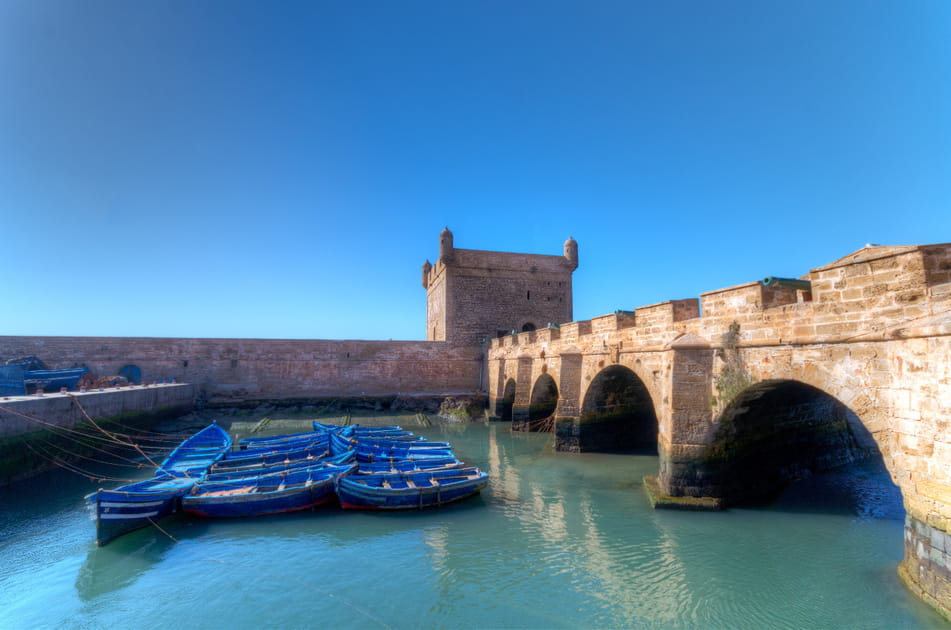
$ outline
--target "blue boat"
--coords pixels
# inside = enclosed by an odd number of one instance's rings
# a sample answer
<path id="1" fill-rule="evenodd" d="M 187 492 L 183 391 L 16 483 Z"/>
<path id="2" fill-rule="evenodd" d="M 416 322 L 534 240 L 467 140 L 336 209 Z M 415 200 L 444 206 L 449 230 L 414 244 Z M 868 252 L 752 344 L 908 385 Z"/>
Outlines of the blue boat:
<path id="1" fill-rule="evenodd" d="M 219 460 L 232 445 L 231 437 L 214 422 L 184 441 L 160 465 L 152 479 L 131 483 L 112 490 L 101 489 L 87 496 L 86 501 L 94 507 L 97 532 L 97 542 L 101 547 L 120 535 L 147 526 L 151 523 L 170 514 L 178 509 L 181 497 L 192 488 L 213 463 Z"/>
<path id="2" fill-rule="evenodd" d="M 451 448 L 439 449 L 390 448 L 376 447 L 358 443 L 355 448 L 358 462 L 372 462 L 388 460 L 424 460 L 441 459 L 454 456 Z"/>
<path id="3" fill-rule="evenodd" d="M 285 462 L 289 462 L 307 459 L 318 459 L 328 453 L 327 443 L 319 442 L 314 444 L 290 450 L 268 450 L 264 452 L 245 455 L 246 451 L 237 451 L 224 458 L 215 465 L 215 469 L 219 471 L 247 467 L 275 465 Z"/>
<path id="4" fill-rule="evenodd" d="M 214 467 L 203 477 L 202 482 L 219 481 L 266 474 L 286 472 L 306 468 L 323 468 L 347 465 L 356 462 L 354 450 L 337 456 L 305 459 L 292 461 L 283 461 L 276 464 L 263 464 L 233 468 L 222 469 Z"/>
<path id="5" fill-rule="evenodd" d="M 463 467 L 464 463 L 453 457 L 449 457 L 418 460 L 389 460 L 374 462 L 360 462 L 355 474 L 373 474 L 388 473 L 411 472 L 429 470 L 438 470 Z"/>
<path id="6" fill-rule="evenodd" d="M 342 476 L 337 479 L 336 490 L 341 507 L 348 509 L 376 509 L 381 510 L 414 509 L 438 506 L 477 494 L 488 484 L 488 475 L 474 467 L 447 470 L 389 474 L 352 475 Z"/>
<path id="7" fill-rule="evenodd" d="M 87 367 L 49 370 L 23 370 L 24 383 L 27 388 L 38 389 L 43 389 L 49 391 L 57 391 L 61 388 L 74 389 L 82 376 L 90 371 Z"/>
<path id="8" fill-rule="evenodd" d="M 412 435 L 412 433 L 405 431 L 398 425 L 394 425 L 374 427 L 367 426 L 353 425 L 344 426 L 321 423 L 315 420 L 311 422 L 315 431 L 334 431 L 347 430 L 355 435 L 374 434 L 378 433 L 381 434 Z"/>
<path id="9" fill-rule="evenodd" d="M 310 438 L 297 438 L 280 442 L 270 443 L 252 447 L 236 451 L 226 454 L 225 459 L 237 459 L 249 457 L 310 448 L 313 450 L 328 449 L 329 445 L 329 436 L 312 433 Z"/>
<path id="10" fill-rule="evenodd" d="M 248 437 L 239 441 L 238 444 L 240 450 L 272 446 L 280 447 L 290 442 L 305 441 L 316 439 L 327 439 L 324 431 L 313 431 L 290 434 L 256 437 Z"/>
<path id="11" fill-rule="evenodd" d="M 195 486 L 190 493 L 182 497 L 182 509 L 187 513 L 208 517 L 245 517 L 288 512 L 309 509 L 328 501 L 334 497 L 335 479 L 356 467 L 355 463 L 348 466 L 317 469 L 307 468 L 286 473 L 270 474 L 219 482 L 204 482 Z"/>

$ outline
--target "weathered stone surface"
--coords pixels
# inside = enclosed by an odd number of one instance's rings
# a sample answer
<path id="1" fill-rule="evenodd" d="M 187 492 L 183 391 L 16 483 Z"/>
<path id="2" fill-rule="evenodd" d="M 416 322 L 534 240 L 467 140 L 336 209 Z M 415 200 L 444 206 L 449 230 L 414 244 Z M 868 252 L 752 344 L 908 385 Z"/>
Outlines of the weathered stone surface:
<path id="1" fill-rule="evenodd" d="M 901 247 L 868 247 L 808 273 L 812 291 L 781 291 L 750 283 L 702 294 L 700 311 L 684 317 L 687 302 L 650 305 L 634 310 L 634 325 L 620 326 L 610 315 L 561 325 L 559 338 L 547 338 L 543 348 L 537 340 L 518 339 L 518 379 L 515 372 L 514 347 L 506 338 L 492 341 L 488 353 L 490 387 L 515 380 L 518 389 L 531 388 L 540 374 L 536 367 L 542 351 L 548 356 L 570 354 L 579 358 L 567 372 L 556 362 L 546 368 L 570 399 L 559 406 L 555 448 L 574 451 L 610 440 L 586 437 L 585 431 L 608 430 L 608 424 L 579 422 L 577 410 L 600 374 L 613 366 L 627 366 L 643 382 L 658 420 L 657 443 L 661 458 L 657 484 L 667 496 L 722 498 L 736 492 L 766 492 L 785 480 L 877 451 L 901 491 L 910 521 L 931 529 L 907 547 L 902 576 L 926 599 L 946 609 L 951 605 L 951 589 L 945 577 L 948 562 L 941 544 L 951 525 L 951 261 L 951 244 Z M 768 415 L 776 425 L 749 426 L 733 440 L 724 439 L 723 413 L 756 413 L 756 398 L 739 399 L 742 391 L 732 392 L 725 401 L 717 387 L 726 374 L 731 352 L 751 385 L 770 383 L 788 393 L 791 382 L 815 389 L 811 399 L 783 403 L 782 411 Z M 719 462 L 734 466 L 759 451 L 774 475 L 764 483 L 723 478 Z M 734 350 L 729 350 L 722 339 L 734 322 L 740 327 Z M 789 457 L 782 447 L 801 451 L 801 457 Z M 700 340 L 709 340 L 708 356 Z"/>

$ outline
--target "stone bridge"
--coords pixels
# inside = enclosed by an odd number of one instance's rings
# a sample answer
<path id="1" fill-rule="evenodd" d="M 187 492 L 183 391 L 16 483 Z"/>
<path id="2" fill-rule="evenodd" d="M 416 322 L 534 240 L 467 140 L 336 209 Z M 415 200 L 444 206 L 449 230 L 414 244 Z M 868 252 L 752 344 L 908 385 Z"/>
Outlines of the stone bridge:
<path id="1" fill-rule="evenodd" d="M 487 352 L 491 412 L 499 419 L 512 419 L 514 429 L 554 428 L 556 449 L 567 451 L 604 451 L 641 448 L 659 453 L 657 477 L 645 480 L 661 503 L 719 507 L 764 498 L 800 476 L 869 456 L 880 457 L 903 496 L 906 511 L 905 554 L 899 573 L 912 590 L 947 615 L 951 607 L 951 429 L 951 244 L 898 247 L 869 246 L 803 276 L 806 283 L 750 283 L 702 294 L 700 299 L 676 300 L 492 340 Z"/>

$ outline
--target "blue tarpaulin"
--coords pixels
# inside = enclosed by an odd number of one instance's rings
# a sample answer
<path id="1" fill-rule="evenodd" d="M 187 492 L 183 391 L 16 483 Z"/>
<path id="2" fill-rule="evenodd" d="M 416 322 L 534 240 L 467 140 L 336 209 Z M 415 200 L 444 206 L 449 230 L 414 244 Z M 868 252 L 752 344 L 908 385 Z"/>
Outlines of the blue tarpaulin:
<path id="1" fill-rule="evenodd" d="M 20 365 L 6 365 L 0 367 L 0 396 L 24 395 L 26 392 L 23 371 Z"/>

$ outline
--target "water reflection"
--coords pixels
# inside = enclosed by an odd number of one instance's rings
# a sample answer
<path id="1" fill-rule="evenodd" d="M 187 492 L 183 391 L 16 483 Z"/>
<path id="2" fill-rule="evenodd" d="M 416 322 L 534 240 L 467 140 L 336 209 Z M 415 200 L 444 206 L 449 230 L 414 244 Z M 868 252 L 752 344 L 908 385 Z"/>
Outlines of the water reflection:
<path id="1" fill-rule="evenodd" d="M 434 439 L 449 438 L 461 458 L 490 472 L 491 483 L 481 496 L 433 510 L 392 513 L 342 511 L 332 507 L 282 516 L 217 521 L 175 517 L 160 524 L 178 543 L 153 528 L 134 532 L 101 549 L 95 547 L 93 526 L 80 511 L 80 492 L 53 493 L 47 503 L 24 496 L 15 519 L 3 518 L 5 543 L 0 552 L 0 627 L 46 626 L 140 626 L 147 605 L 151 626 L 177 628 L 186 617 L 193 626 L 254 625 L 301 627 L 319 624 L 349 627 L 575 627 L 676 628 L 860 627 L 878 628 L 940 626 L 943 622 L 901 588 L 893 572 L 902 548 L 902 526 L 893 499 L 872 472 L 810 479 L 767 508 L 695 513 L 650 510 L 638 480 L 657 471 L 657 456 L 552 453 L 549 434 L 511 434 L 508 423 L 459 429 L 421 428 L 417 431 Z M 14 593 L 32 592 L 47 607 L 16 605 Z M 247 601 L 268 601 L 267 607 L 248 607 Z M 65 587 L 49 576 L 65 575 Z M 852 497 L 844 510 L 842 496 Z"/>

